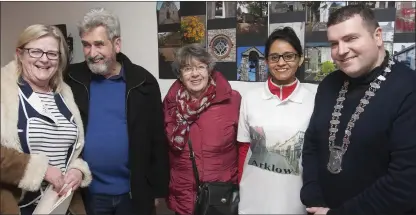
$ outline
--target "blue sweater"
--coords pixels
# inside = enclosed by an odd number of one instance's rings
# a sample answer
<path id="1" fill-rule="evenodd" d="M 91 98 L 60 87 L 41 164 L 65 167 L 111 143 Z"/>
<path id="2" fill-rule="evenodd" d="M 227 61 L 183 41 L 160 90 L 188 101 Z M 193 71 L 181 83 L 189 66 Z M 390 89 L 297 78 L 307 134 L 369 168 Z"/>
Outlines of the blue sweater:
<path id="1" fill-rule="evenodd" d="M 123 69 L 119 75 L 106 79 L 102 76 L 97 75 L 93 75 L 90 87 L 90 100 L 88 122 L 86 133 L 86 141 L 83 154 L 83 157 L 89 165 L 94 179 L 89 187 L 90 192 L 96 194 L 118 195 L 130 192 L 130 173 L 128 165 L 128 137 L 125 101 L 126 85 L 124 77 Z"/>
<path id="2" fill-rule="evenodd" d="M 340 71 L 336 71 L 327 76 L 318 87 L 314 111 L 308 128 L 306 132 L 303 150 L 303 179 L 304 185 L 301 191 L 301 200 L 307 207 L 322 206 L 331 208 L 327 215 L 345 215 L 412 214 L 416 214 L 416 142 L 415 138 L 416 126 L 416 73 L 401 63 L 397 63 L 392 67 L 392 71 L 387 77 L 359 118 L 351 132 L 350 144 L 343 158 L 343 170 L 338 174 L 331 174 L 326 167 L 329 158 L 328 139 L 331 116 L 340 89 L 345 79 L 350 79 L 350 84 L 340 119 L 339 130 L 336 137 L 336 145 L 342 145 L 342 139 L 349 120 L 363 95 L 372 80 L 382 73 L 382 69 L 378 67 L 367 75 L 357 78 L 350 78 Z"/>

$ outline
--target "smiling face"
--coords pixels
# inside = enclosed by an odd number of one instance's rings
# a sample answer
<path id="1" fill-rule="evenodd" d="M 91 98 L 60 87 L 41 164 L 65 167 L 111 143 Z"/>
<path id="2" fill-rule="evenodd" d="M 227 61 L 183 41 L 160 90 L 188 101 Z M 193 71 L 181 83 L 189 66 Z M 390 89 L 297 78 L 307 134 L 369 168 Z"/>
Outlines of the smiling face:
<path id="1" fill-rule="evenodd" d="M 331 57 L 340 69 L 350 77 L 358 77 L 370 71 L 377 66 L 377 63 L 379 59 L 380 51 L 384 52 L 382 37 L 382 31 L 379 26 L 374 32 L 370 32 L 368 28 L 359 15 L 356 15 L 347 20 L 329 27 L 327 33 L 329 41 L 331 45 Z"/>
<path id="2" fill-rule="evenodd" d="M 180 71 L 180 79 L 188 92 L 189 92 L 192 97 L 197 98 L 204 92 L 207 87 L 209 80 L 209 74 L 208 67 L 206 64 L 199 61 L 194 58 L 189 62 L 189 64 L 182 66 L 181 70 Z"/>
<path id="3" fill-rule="evenodd" d="M 120 52 L 121 43 L 119 38 L 117 38 L 112 41 L 108 38 L 107 32 L 105 27 L 101 26 L 94 28 L 89 31 L 84 33 L 81 38 L 82 42 L 84 55 L 87 62 L 88 66 L 93 73 L 101 75 L 107 75 L 112 72 L 112 68 L 116 62 L 116 54 Z"/>
<path id="4" fill-rule="evenodd" d="M 273 82 L 280 85 L 289 84 L 296 80 L 295 74 L 298 68 L 302 63 L 302 59 L 297 53 L 297 52 L 291 44 L 283 40 L 278 39 L 273 42 L 270 47 L 270 51 L 267 60 L 268 65 L 270 74 L 273 78 Z M 278 56 L 282 54 L 284 56 Z"/>
<path id="5" fill-rule="evenodd" d="M 22 72 L 22 77 L 33 87 L 33 85 L 40 87 L 44 87 L 48 86 L 51 79 L 57 71 L 59 64 L 59 44 L 58 40 L 51 36 L 45 36 L 27 43 L 23 48 L 18 48 L 17 53 L 18 57 L 22 64 L 23 71 Z"/>

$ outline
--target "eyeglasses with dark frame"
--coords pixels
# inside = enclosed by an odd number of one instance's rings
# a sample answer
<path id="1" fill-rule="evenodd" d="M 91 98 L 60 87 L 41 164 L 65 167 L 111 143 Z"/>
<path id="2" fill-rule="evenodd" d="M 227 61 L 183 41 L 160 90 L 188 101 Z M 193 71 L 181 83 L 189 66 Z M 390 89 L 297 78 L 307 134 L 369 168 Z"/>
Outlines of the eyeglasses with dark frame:
<path id="1" fill-rule="evenodd" d="M 297 56 L 300 56 L 296 53 L 289 52 L 281 55 L 275 53 L 268 56 L 268 61 L 272 63 L 276 63 L 280 60 L 281 56 L 285 62 L 291 62 L 295 61 Z"/>
<path id="2" fill-rule="evenodd" d="M 23 50 L 27 50 L 29 54 L 30 57 L 35 58 L 42 58 L 42 57 L 45 53 L 47 57 L 49 60 L 55 60 L 59 59 L 60 55 L 60 52 L 50 51 L 44 52 L 43 50 L 36 48 L 22 48 Z"/>

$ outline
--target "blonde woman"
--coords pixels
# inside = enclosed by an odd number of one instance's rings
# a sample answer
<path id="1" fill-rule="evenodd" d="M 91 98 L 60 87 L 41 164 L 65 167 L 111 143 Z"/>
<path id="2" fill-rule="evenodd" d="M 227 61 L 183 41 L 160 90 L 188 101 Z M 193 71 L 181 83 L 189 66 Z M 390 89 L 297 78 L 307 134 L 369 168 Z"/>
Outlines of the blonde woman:
<path id="1" fill-rule="evenodd" d="M 1 146 L 30 155 L 28 164 L 2 170 L 1 191 L 2 202 L 8 206 L 8 210 L 19 211 L 23 215 L 32 214 L 43 191 L 49 183 L 62 195 L 70 189 L 75 190 L 79 187 L 86 187 L 91 181 L 91 174 L 86 162 L 79 158 L 84 142 L 84 134 L 80 114 L 74 101 L 72 91 L 63 81 L 62 74 L 67 64 L 67 57 L 68 49 L 63 35 L 55 26 L 33 25 L 25 29 L 19 37 L 14 60 L 1 69 Z M 69 211 L 73 214 L 86 214 L 80 196 L 77 192 L 73 198 Z M 4 156 L 11 162 L 15 159 L 22 159 L 22 156 L 14 156 L 10 153 Z M 7 177 L 12 177 L 22 171 L 24 167 L 23 176 L 8 180 Z"/>

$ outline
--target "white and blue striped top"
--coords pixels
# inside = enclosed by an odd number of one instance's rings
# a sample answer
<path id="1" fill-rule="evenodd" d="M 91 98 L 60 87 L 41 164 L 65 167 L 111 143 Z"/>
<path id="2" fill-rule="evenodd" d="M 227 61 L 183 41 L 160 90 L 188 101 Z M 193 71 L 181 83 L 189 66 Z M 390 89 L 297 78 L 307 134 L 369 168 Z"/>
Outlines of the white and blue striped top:
<path id="1" fill-rule="evenodd" d="M 53 93 L 35 93 L 40 99 L 44 107 L 44 114 L 50 117 L 55 123 L 52 123 L 39 118 L 32 118 L 28 124 L 28 140 L 31 153 L 38 154 L 45 154 L 49 159 L 49 164 L 59 168 L 64 172 L 66 165 L 66 161 L 69 149 L 77 140 L 77 127 L 66 119 L 60 112 L 56 104 Z"/>

